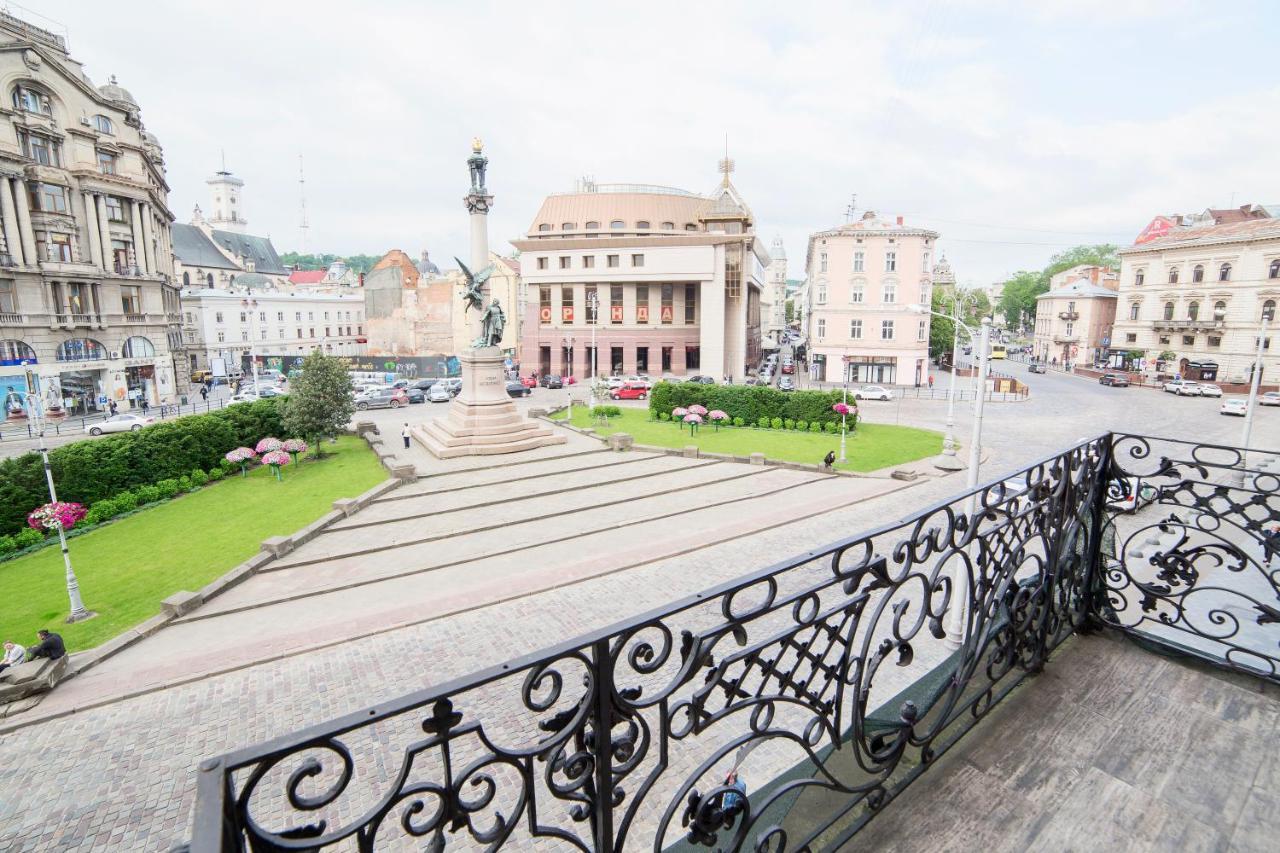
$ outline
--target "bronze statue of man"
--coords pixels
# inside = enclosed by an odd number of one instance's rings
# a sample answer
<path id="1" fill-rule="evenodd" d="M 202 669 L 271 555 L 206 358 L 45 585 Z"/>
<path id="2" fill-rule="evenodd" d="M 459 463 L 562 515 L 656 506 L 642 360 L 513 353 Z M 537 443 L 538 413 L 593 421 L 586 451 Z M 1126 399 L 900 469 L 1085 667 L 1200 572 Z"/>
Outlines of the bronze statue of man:
<path id="1" fill-rule="evenodd" d="M 473 344 L 477 347 L 495 347 L 500 345 L 505 325 L 505 316 L 498 299 L 494 297 L 481 316 L 481 335 Z"/>

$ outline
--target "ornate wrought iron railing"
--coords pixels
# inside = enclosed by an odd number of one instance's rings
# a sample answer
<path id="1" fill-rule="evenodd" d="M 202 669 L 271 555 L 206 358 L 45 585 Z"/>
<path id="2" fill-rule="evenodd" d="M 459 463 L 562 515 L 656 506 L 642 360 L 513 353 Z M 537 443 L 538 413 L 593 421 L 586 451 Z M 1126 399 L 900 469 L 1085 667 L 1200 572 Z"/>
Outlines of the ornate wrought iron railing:
<path id="1" fill-rule="evenodd" d="M 1249 468 L 1240 452 L 1143 438 L 1105 435 L 1048 458 L 1016 476 L 560 646 L 263 744 L 206 761 L 200 766 L 192 851 L 479 848 L 617 850 L 819 850 L 839 847 L 1077 630 L 1103 623 L 1165 643 L 1164 631 L 1187 632 L 1181 646 L 1199 655 L 1275 678 L 1275 636 L 1248 635 L 1212 602 L 1225 583 L 1254 567 L 1263 540 L 1249 525 L 1279 516 L 1275 477 Z M 1274 630 L 1275 575 L 1262 571 L 1258 588 L 1245 594 L 1260 626 Z M 1248 481 L 1243 488 L 1214 482 L 1239 473 Z M 1209 591 L 1206 624 L 1193 600 Z M 1240 514 L 1216 527 L 1198 519 Z M 1147 548 L 1145 530 L 1160 530 L 1160 541 Z M 1151 526 L 1155 514 L 1178 515 Z"/>

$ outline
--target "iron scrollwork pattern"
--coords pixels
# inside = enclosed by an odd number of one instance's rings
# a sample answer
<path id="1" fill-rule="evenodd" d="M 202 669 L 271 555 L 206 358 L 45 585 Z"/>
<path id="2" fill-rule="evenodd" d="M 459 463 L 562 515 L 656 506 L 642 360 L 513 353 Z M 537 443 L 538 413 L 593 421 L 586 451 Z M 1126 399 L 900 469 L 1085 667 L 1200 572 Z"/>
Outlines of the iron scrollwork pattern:
<path id="1" fill-rule="evenodd" d="M 1115 435 L 1105 540 L 1099 619 L 1106 624 L 1233 669 L 1280 682 L 1280 541 L 1272 533 L 1280 518 L 1280 471 L 1267 470 L 1278 454 L 1134 435 Z"/>
<path id="2" fill-rule="evenodd" d="M 1028 675 L 1041 670 L 1053 649 L 1087 622 L 1101 582 L 1095 575 L 1112 447 L 1105 435 L 1048 458 L 1017 474 L 895 522 L 708 590 L 615 628 L 271 742 L 202 764 L 192 851 L 358 849 L 538 849 L 546 842 L 588 851 L 693 849 L 778 851 L 826 849 L 841 844 Z"/>

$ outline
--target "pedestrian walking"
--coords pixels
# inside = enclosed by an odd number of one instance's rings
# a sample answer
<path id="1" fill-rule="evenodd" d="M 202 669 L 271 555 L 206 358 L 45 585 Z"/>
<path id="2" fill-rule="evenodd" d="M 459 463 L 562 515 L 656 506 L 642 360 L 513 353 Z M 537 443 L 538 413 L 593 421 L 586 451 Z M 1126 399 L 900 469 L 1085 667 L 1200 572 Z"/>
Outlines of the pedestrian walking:
<path id="1" fill-rule="evenodd" d="M 200 393 L 203 401 L 207 401 L 208 393 L 207 386 L 202 385 L 200 389 Z"/>
<path id="2" fill-rule="evenodd" d="M 406 422 L 402 430 L 401 434 L 404 444 L 405 450 L 410 448 L 411 431 L 408 423 Z"/>
<path id="3" fill-rule="evenodd" d="M 149 403 L 144 395 L 139 397 L 140 404 L 142 412 L 145 415 L 147 412 L 149 407 Z"/>
<path id="4" fill-rule="evenodd" d="M 108 404 L 109 411 L 112 416 L 116 415 L 118 408 L 116 403 L 114 400 L 110 400 Z"/>
<path id="5" fill-rule="evenodd" d="M 931 373 L 928 377 L 928 385 L 930 390 L 932 390 L 934 383 L 934 377 Z"/>

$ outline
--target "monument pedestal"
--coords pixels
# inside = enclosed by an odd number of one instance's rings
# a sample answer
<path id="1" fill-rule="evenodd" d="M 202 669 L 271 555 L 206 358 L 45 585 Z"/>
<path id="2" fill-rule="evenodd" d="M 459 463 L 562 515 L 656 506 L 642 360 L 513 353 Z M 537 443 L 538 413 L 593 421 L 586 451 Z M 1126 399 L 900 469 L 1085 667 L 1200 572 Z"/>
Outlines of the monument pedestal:
<path id="1" fill-rule="evenodd" d="M 473 349 L 461 357 L 463 386 L 461 392 L 451 403 L 447 415 L 412 429 L 413 438 L 437 458 L 477 455 L 496 455 L 516 452 L 567 442 L 565 436 L 523 417 L 506 391 L 505 358 L 497 347 Z"/>

